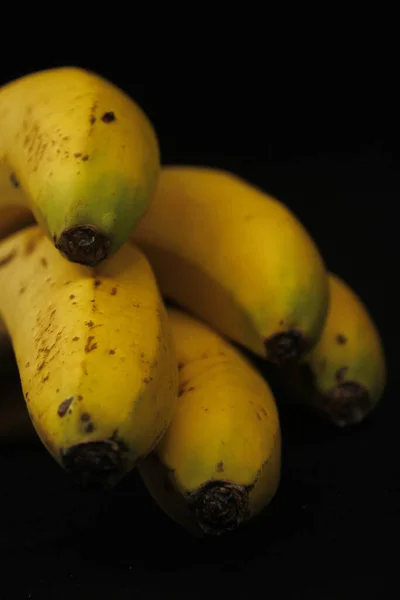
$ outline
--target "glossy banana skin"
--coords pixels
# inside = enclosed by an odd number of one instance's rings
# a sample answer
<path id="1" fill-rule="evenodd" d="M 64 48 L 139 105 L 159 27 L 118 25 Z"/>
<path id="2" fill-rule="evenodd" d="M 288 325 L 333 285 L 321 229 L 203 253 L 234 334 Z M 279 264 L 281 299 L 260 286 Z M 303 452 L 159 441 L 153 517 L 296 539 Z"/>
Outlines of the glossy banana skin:
<path id="1" fill-rule="evenodd" d="M 319 342 L 301 366 L 292 367 L 283 374 L 286 387 L 294 398 L 305 402 L 325 416 L 337 426 L 344 427 L 361 422 L 374 411 L 382 398 L 387 378 L 387 365 L 381 336 L 364 302 L 351 286 L 335 273 L 329 273 L 330 303 L 327 319 Z"/>
<path id="2" fill-rule="evenodd" d="M 209 167 L 169 165 L 162 168 L 153 200 L 146 214 L 132 234 L 132 238 L 147 254 L 155 271 L 163 295 L 208 323 L 219 332 L 253 352 L 279 365 L 291 360 L 300 360 L 316 343 L 322 330 L 328 306 L 328 281 L 324 263 L 315 244 L 303 226 L 285 205 L 232 173 Z"/>
<path id="3" fill-rule="evenodd" d="M 140 463 L 138 469 L 147 488 L 157 503 L 171 518 L 195 535 L 219 535 L 236 528 L 256 515 L 271 502 L 279 486 L 281 462 L 281 431 L 276 403 L 268 384 L 240 352 L 203 323 L 181 311 L 169 307 L 168 312 L 179 369 L 179 395 L 177 407 L 169 428 L 153 453 Z"/>
<path id="4" fill-rule="evenodd" d="M 26 206 L 59 250 L 71 261 L 93 266 L 117 251 L 127 239 L 145 212 L 151 199 L 158 175 L 160 164 L 158 140 L 152 124 L 138 105 L 118 87 L 95 73 L 72 67 L 63 67 L 29 74 L 5 85 L 0 90 L 0 209 L 10 204 Z"/>
<path id="5" fill-rule="evenodd" d="M 3 240 L 0 245 L 0 311 L 12 343 L 27 407 L 34 426 L 44 445 L 61 466 L 83 479 L 96 479 L 108 485 L 116 482 L 153 448 L 171 420 L 177 397 L 177 365 L 165 308 L 148 261 L 138 249 L 129 243 L 106 262 L 94 269 L 66 261 L 56 250 L 38 225 L 33 225 Z"/>

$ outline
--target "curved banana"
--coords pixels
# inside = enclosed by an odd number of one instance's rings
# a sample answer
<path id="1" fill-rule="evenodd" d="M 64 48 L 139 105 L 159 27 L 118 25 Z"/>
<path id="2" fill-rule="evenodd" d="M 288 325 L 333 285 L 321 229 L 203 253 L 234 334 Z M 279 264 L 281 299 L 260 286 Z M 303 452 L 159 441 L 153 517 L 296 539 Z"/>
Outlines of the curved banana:
<path id="1" fill-rule="evenodd" d="M 268 384 L 239 351 L 204 324 L 180 311 L 170 308 L 168 312 L 179 369 L 179 400 L 171 423 L 156 449 L 137 466 L 141 477 L 156 502 L 170 517 L 195 535 L 210 534 L 217 535 L 233 529 L 260 512 L 273 498 L 279 486 L 281 462 L 281 433 L 278 413 L 274 398 Z"/>
<path id="2" fill-rule="evenodd" d="M 71 261 L 92 266 L 116 252 L 127 239 L 149 204 L 158 175 L 160 161 L 158 139 L 150 121 L 138 105 L 118 87 L 98 75 L 78 68 L 64 67 L 32 73 L 0 87 L 0 207 L 11 204 L 24 206 L 31 211 L 48 236 L 63 255 Z"/>
<path id="3" fill-rule="evenodd" d="M 150 266 L 144 255 L 134 245 L 126 244 L 111 258 L 94 269 L 66 261 L 54 248 L 37 224 L 15 234 L 0 243 L 0 311 L 11 339 L 28 410 L 34 426 L 45 447 L 62 466 L 82 479 L 98 478 L 100 483 L 111 484 L 118 480 L 152 449 L 170 422 L 176 402 L 178 373 L 166 311 Z"/>
<path id="4" fill-rule="evenodd" d="M 378 330 L 362 300 L 350 286 L 336 274 L 330 273 L 329 277 L 330 291 L 330 307 L 323 332 L 317 345 L 300 367 L 295 366 L 283 372 L 286 387 L 294 398 L 305 402 L 329 418 L 331 422 L 341 427 L 361 422 L 378 405 L 386 385 L 387 369 L 382 341 Z"/>
<path id="5" fill-rule="evenodd" d="M 221 333 L 255 353 L 281 365 L 291 359 L 298 359 L 313 347 L 321 333 L 328 306 L 328 282 L 324 263 L 314 242 L 290 210 L 281 203 L 232 173 L 205 167 L 169 166 L 162 169 L 151 206 L 131 237 L 146 253 L 156 274 L 161 291 L 166 297 L 205 321 Z"/>

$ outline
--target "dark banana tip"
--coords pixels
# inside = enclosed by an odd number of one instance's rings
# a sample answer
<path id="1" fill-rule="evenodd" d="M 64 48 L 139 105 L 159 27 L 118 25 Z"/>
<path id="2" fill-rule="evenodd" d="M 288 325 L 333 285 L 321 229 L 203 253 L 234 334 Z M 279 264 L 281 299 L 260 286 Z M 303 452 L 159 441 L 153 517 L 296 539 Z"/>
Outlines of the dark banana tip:
<path id="1" fill-rule="evenodd" d="M 107 488 L 111 486 L 115 480 L 119 478 L 123 468 L 121 453 L 117 445 L 111 442 L 101 441 L 96 442 L 88 442 L 75 445 L 64 450 L 62 454 L 62 463 L 65 470 L 69 472 L 75 480 L 85 487 Z"/>
<path id="2" fill-rule="evenodd" d="M 188 500 L 189 509 L 194 513 L 197 523 L 206 534 L 215 535 L 219 535 L 237 528 L 244 521 L 248 514 L 249 510 L 249 502 L 248 493 L 245 487 L 228 482 L 222 481 L 209 481 L 191 494 Z"/>
<path id="3" fill-rule="evenodd" d="M 91 267 L 96 265 L 107 258 L 111 243 L 109 238 L 95 227 L 90 225 L 79 225 L 64 230 L 58 239 L 54 240 L 55 246 L 61 253 L 66 258 L 70 261 Z"/>
<path id="4" fill-rule="evenodd" d="M 372 408 L 372 401 L 367 389 L 357 382 L 347 381 L 334 386 L 325 396 L 325 411 L 328 417 L 337 425 L 341 427 L 345 427 L 351 425 L 356 424 L 362 421 Z"/>
<path id="5" fill-rule="evenodd" d="M 303 334 L 297 330 L 292 329 L 287 331 L 277 333 L 266 339 L 264 343 L 268 359 L 279 366 L 282 367 L 290 363 L 298 362 L 309 349 L 309 345 Z"/>

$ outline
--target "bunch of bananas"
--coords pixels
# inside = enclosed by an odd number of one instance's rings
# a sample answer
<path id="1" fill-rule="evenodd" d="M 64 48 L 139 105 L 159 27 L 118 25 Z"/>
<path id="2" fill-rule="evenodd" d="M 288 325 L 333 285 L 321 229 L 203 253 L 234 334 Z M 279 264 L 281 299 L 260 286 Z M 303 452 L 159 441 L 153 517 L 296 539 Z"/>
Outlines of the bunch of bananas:
<path id="1" fill-rule="evenodd" d="M 0 435 L 2 440 L 39 440 L 59 465 L 74 478 L 87 485 L 114 486 L 135 467 L 152 497 L 170 517 L 195 535 L 218 535 L 236 528 L 265 509 L 278 490 L 281 474 L 281 433 L 278 407 L 270 384 L 255 367 L 251 354 L 276 366 L 290 392 L 341 427 L 358 423 L 371 414 L 381 399 L 386 381 L 386 363 L 380 335 L 360 297 L 337 275 L 329 272 L 313 239 L 287 206 L 233 173 L 204 166 L 161 165 L 157 134 L 146 115 L 126 93 L 96 74 L 75 68 L 61 68 L 30 74 L 0 88 L 0 313 L 1 363 L 7 349 L 13 351 L 20 380 L 18 391 L 4 387 L 0 392 Z"/>

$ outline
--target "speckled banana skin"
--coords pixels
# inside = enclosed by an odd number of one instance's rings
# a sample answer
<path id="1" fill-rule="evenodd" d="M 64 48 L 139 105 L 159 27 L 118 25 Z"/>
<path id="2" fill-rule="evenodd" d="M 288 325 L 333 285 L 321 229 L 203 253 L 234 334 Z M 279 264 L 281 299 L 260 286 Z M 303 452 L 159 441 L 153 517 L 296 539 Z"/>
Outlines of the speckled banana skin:
<path id="1" fill-rule="evenodd" d="M 151 199 L 158 175 L 160 164 L 158 140 L 154 128 L 140 107 L 118 87 L 98 75 L 78 68 L 64 67 L 29 74 L 3 86 L 0 91 L 0 217 L 2 206 L 21 205 L 31 212 L 54 244 L 69 260 L 93 266 L 117 251 L 127 239 L 143 215 Z"/>
<path id="2" fill-rule="evenodd" d="M 82 477 L 95 477 L 106 484 L 116 482 L 155 446 L 171 420 L 177 398 L 178 372 L 167 315 L 151 267 L 143 254 L 131 244 L 127 244 L 108 260 L 94 269 L 66 261 L 55 249 L 40 227 L 35 225 L 14 234 L 0 243 L 0 312 L 12 342 L 27 408 L 37 433 L 48 451 L 64 468 Z"/>

